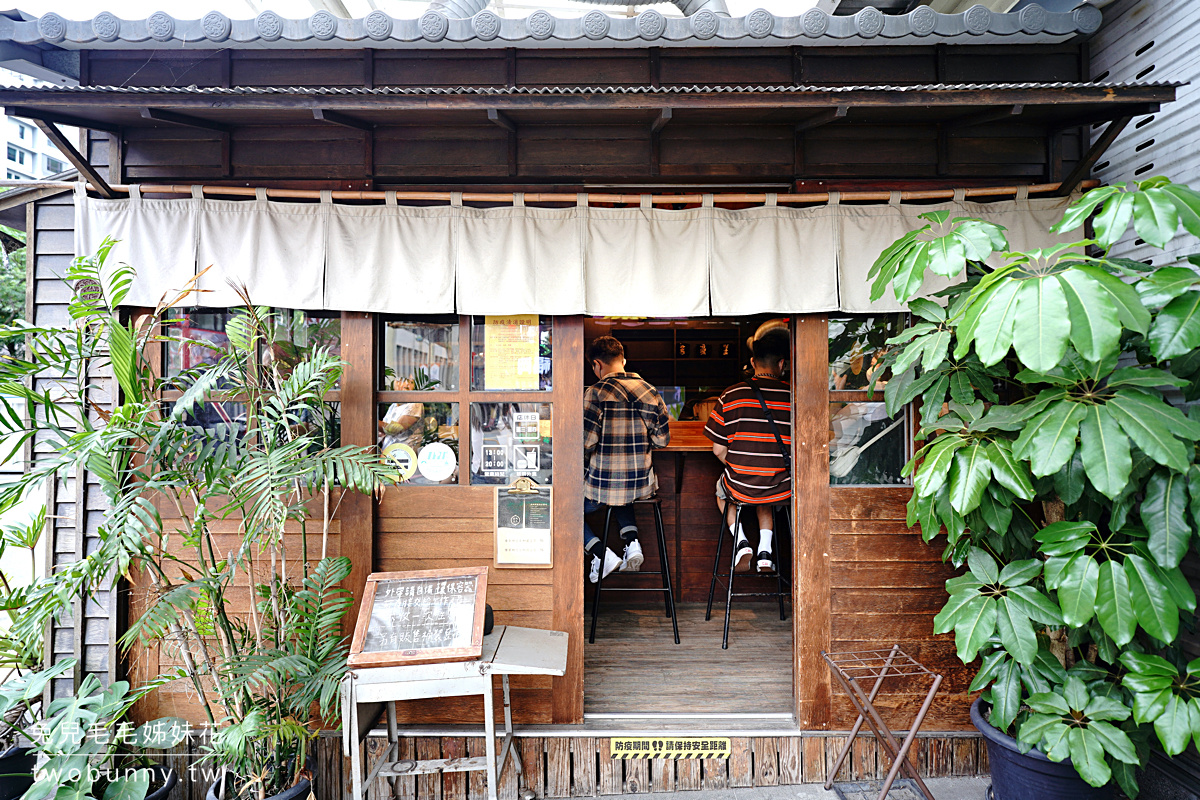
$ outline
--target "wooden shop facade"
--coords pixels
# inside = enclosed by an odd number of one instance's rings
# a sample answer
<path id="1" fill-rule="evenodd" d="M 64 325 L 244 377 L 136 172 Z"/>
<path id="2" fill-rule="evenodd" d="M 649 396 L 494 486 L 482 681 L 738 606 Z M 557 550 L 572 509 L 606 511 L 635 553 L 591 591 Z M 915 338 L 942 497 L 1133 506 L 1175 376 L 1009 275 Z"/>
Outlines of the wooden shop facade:
<path id="1" fill-rule="evenodd" d="M 0 104 L 59 139 L 90 188 L 48 187 L 28 208 L 31 321 L 66 323 L 65 267 L 76 250 L 106 233 L 128 236 L 128 259 L 150 283 L 142 302 L 197 266 L 247 281 L 255 301 L 304 313 L 294 346 L 334 344 L 346 365 L 338 391 L 328 397 L 344 444 L 452 446 L 452 472 L 421 471 L 380 499 L 345 496 L 331 528 L 331 552 L 351 556 L 356 593 L 370 572 L 486 566 L 495 622 L 568 632 L 568 667 L 564 677 L 513 679 L 514 714 L 539 797 L 819 781 L 857 716 L 820 654 L 900 646 L 944 679 L 913 757 L 927 776 L 987 770 L 968 718 L 970 669 L 957 663 L 952 638 L 931 633 L 951 571 L 905 522 L 908 489 L 899 469 L 913 450 L 911 411 L 890 419 L 866 388 L 883 341 L 904 324 L 903 308 L 866 298 L 865 277 L 875 255 L 931 205 L 1004 215 L 1012 232 L 1051 220 L 1126 126 L 1175 98 L 1173 85 L 1092 82 L 1086 39 L 1099 25 L 1097 12 L 1037 13 L 883 14 L 679 18 L 553 17 L 394 20 L 377 12 L 362 20 L 229 20 L 214 12 L 201 20 L 0 18 L 0 39 L 25 60 L 74 79 L 76 86 L 2 89 Z M 603 594 L 595 643 L 588 644 L 592 591 L 583 554 L 583 391 L 594 378 L 584 356 L 589 340 L 608 333 L 623 341 L 629 363 L 673 404 L 672 445 L 654 456 L 680 645 L 658 594 Z M 788 588 L 783 621 L 775 598 L 734 598 L 728 650 L 721 649 L 724 589 L 705 622 L 720 520 L 712 492 L 720 468 L 700 430 L 713 397 L 743 376 L 749 338 L 766 322 L 791 330 L 793 533 L 778 542 Z M 160 653 L 121 654 L 114 643 L 135 600 L 116 586 L 51 632 L 53 656 L 81 655 L 84 670 L 143 679 L 156 674 Z M 551 568 L 496 567 L 496 488 L 521 473 L 553 487 Z M 429 758 L 474 752 L 481 705 L 451 698 L 402 706 L 410 751 Z M 728 759 L 609 762 L 607 739 L 651 731 L 734 737 Z M 52 488 L 57 515 L 53 564 L 82 556 L 105 509 L 85 474 Z M 219 344 L 230 299 L 215 280 L 210 294 L 179 314 L 178 335 Z M 923 687 L 881 697 L 886 719 L 903 728 L 922 701 Z M 842 773 L 874 778 L 881 763 L 868 739 Z M 648 572 L 662 564 L 651 513 L 638 513 Z M 146 714 L 190 713 L 186 692 L 165 690 Z M 164 352 L 164 370 L 194 365 L 199 348 Z M 605 586 L 656 586 L 659 578 L 616 573 Z M 771 591 L 776 579 L 738 575 L 739 591 Z M 462 797 L 479 787 L 449 775 L 437 791 Z M 82 128 L 81 142 L 63 140 L 60 125 Z"/>

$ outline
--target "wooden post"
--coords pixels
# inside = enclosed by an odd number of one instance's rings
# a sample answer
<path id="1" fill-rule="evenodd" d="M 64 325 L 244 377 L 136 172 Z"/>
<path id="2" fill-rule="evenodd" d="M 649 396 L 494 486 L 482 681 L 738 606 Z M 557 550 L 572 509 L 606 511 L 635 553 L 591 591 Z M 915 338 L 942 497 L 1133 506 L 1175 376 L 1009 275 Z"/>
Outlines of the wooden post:
<path id="1" fill-rule="evenodd" d="M 577 317 L 555 317 L 553 366 L 554 398 L 553 425 L 555 485 L 558 489 L 554 495 L 554 526 L 553 629 L 568 632 L 568 655 L 565 675 L 553 679 L 553 722 L 559 724 L 580 724 L 583 720 L 583 551 L 582 526 L 583 510 L 582 394 L 584 385 L 583 366 L 583 318 Z"/>
<path id="2" fill-rule="evenodd" d="M 793 361 L 793 403 L 795 418 L 793 437 L 794 491 L 794 532 L 793 573 L 795 577 L 793 627 L 795 656 L 794 675 L 797 722 L 802 730 L 828 729 L 831 715 L 830 675 L 820 653 L 829 649 L 831 638 L 830 511 L 828 434 L 829 424 L 828 382 L 828 320 L 825 314 L 796 316 Z"/>
<path id="3" fill-rule="evenodd" d="M 342 357 L 345 363 L 341 381 L 341 440 L 343 445 L 371 446 L 376 443 L 376 420 L 374 375 L 375 355 L 374 317 L 370 314 L 343 311 L 341 319 Z M 354 605 L 342 624 L 347 634 L 352 633 L 357 618 L 367 576 L 373 571 L 375 499 L 355 492 L 347 492 L 341 503 L 339 518 L 341 522 L 341 552 L 352 559 L 352 570 L 344 585 L 354 595 Z"/>

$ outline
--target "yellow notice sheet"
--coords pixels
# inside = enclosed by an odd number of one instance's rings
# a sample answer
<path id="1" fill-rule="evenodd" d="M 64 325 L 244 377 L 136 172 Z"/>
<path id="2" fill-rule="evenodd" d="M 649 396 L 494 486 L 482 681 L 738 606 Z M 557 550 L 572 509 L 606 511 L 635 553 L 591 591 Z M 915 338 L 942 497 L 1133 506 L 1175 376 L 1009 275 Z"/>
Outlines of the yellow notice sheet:
<path id="1" fill-rule="evenodd" d="M 539 316 L 532 315 L 485 316 L 484 359 L 485 390 L 538 390 Z"/>

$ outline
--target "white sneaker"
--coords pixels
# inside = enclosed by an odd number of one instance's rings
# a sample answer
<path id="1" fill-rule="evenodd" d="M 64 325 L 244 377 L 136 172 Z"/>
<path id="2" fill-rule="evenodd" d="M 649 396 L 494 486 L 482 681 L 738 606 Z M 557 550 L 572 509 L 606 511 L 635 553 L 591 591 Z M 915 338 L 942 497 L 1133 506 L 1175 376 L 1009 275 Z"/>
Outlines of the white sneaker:
<path id="1" fill-rule="evenodd" d="M 628 572 L 638 572 L 644 560 L 644 558 L 639 541 L 635 539 L 626 544 L 624 550 L 624 558 L 621 567 L 621 571 Z"/>
<path id="2" fill-rule="evenodd" d="M 749 572 L 751 559 L 755 555 L 747 540 L 743 538 L 737 542 L 737 551 L 735 559 L 735 571 L 739 573 Z"/>
<path id="3" fill-rule="evenodd" d="M 604 577 L 608 577 L 615 570 L 622 566 L 622 559 L 610 548 L 606 548 L 604 562 Z M 593 555 L 589 577 L 591 583 L 597 583 L 600 579 L 600 558 Z"/>

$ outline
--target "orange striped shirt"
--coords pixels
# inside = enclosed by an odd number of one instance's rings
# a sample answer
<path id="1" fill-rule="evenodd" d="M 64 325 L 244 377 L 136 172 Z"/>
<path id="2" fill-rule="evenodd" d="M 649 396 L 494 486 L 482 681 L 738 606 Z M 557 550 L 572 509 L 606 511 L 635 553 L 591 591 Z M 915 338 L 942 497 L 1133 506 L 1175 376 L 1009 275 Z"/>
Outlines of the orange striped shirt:
<path id="1" fill-rule="evenodd" d="M 748 383 L 744 382 L 730 387 L 721 395 L 705 426 L 705 434 L 711 440 L 728 448 L 723 479 L 729 495 L 740 502 L 756 504 L 783 502 L 791 497 L 791 479 L 781 450 L 756 394 Z M 781 381 L 760 378 L 755 380 L 761 391 L 785 446 L 791 448 L 791 397 L 788 385 Z"/>

